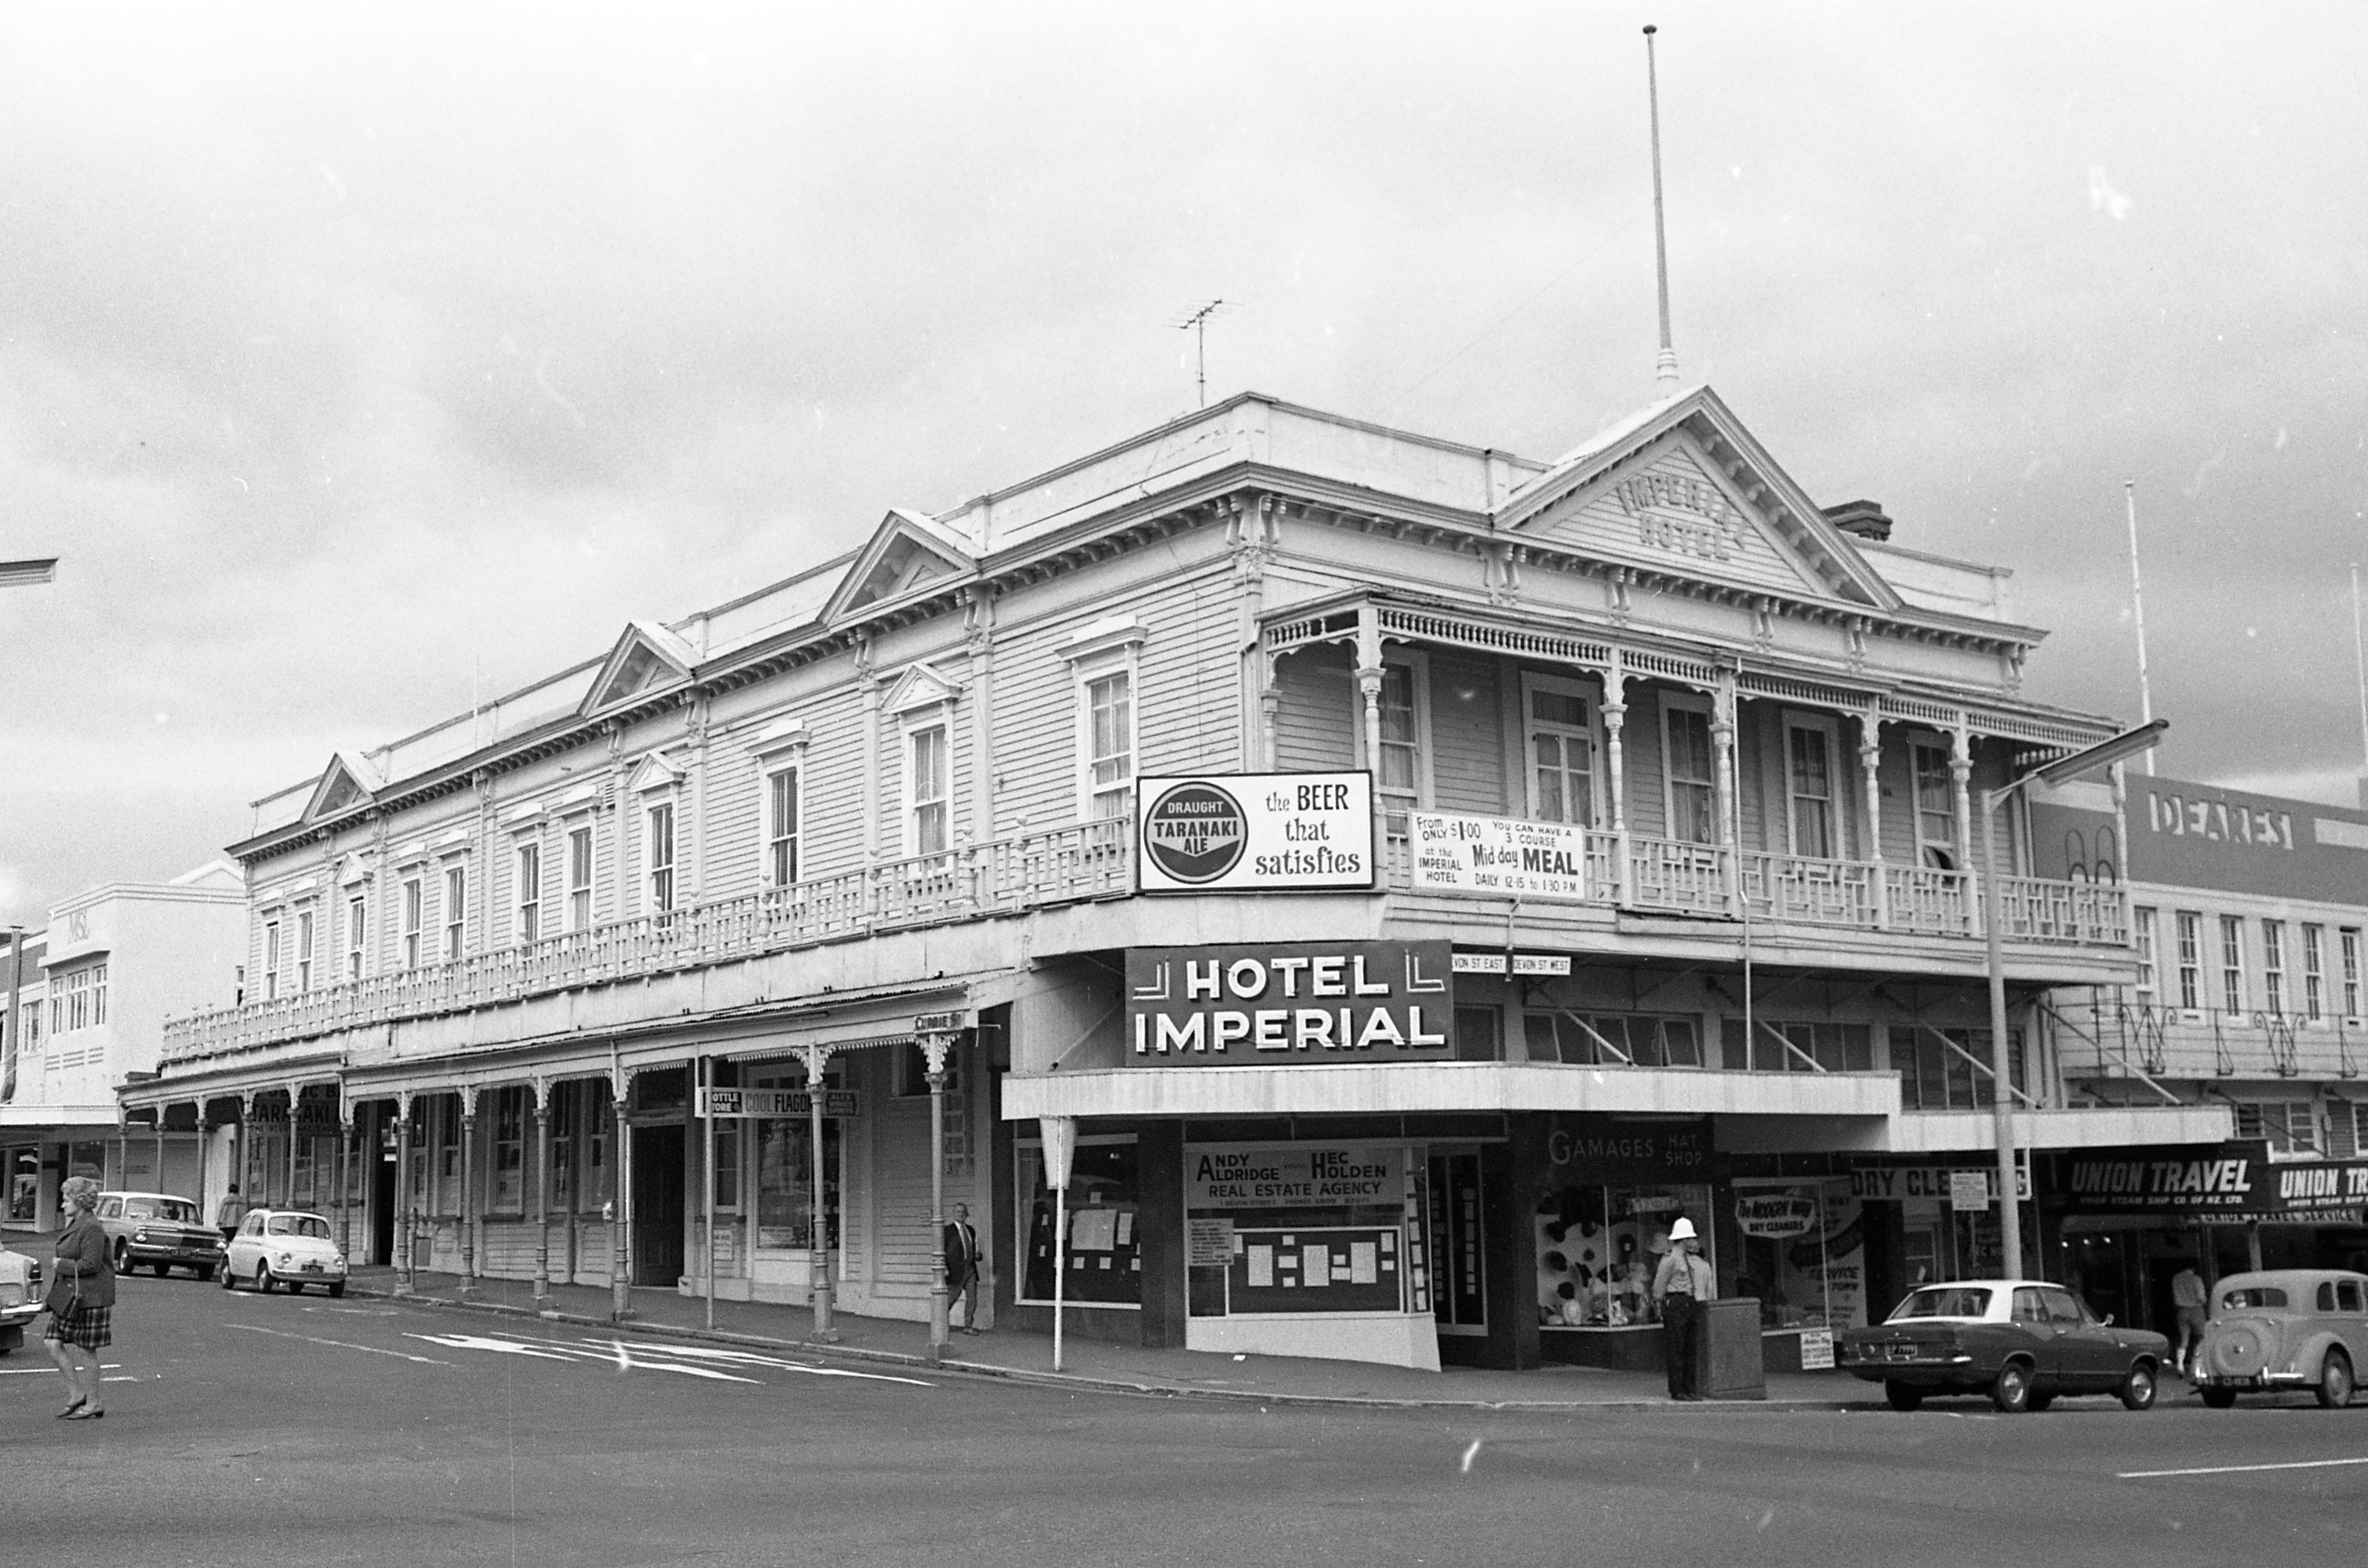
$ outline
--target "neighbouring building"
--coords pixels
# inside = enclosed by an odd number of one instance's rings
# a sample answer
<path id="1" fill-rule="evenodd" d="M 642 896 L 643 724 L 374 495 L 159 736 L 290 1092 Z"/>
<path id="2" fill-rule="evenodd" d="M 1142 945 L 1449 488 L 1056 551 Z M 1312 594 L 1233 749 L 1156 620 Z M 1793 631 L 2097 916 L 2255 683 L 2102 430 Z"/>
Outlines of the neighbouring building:
<path id="1" fill-rule="evenodd" d="M 248 1000 L 169 1027 L 159 1078 L 124 1089 L 133 1117 L 242 1131 L 241 1168 L 262 1195 L 333 1208 L 364 1256 L 461 1271 L 803 1301 L 821 1269 L 851 1311 L 918 1317 L 928 1312 L 933 1178 L 982 1220 L 999 1323 L 1042 1329 L 1060 1294 L 1071 1332 L 1156 1345 L 1396 1361 L 1649 1363 L 1659 1343 L 1634 1282 L 1681 1214 L 1703 1230 L 1725 1294 L 1759 1298 L 1772 1365 L 1793 1364 L 1918 1275 L 1995 1267 L 1991 1054 L 1976 880 L 1979 790 L 2113 733 L 2112 722 L 2024 698 L 2023 666 L 2044 634 L 2013 619 L 2004 571 L 1896 547 L 1879 506 L 1816 505 L 1709 389 L 1694 388 L 1543 462 L 1242 395 L 941 514 L 891 510 L 861 550 L 683 620 L 627 625 L 604 653 L 405 739 L 331 757 L 318 776 L 266 802 L 246 842 Z M 2228 1113 L 2196 1104 L 2095 1106 L 2066 1093 L 2045 998 L 2135 980 L 2127 892 L 2115 881 L 2039 876 L 2020 807 L 2000 829 L 2014 1125 L 2032 1150 L 2218 1143 Z"/>
<path id="2" fill-rule="evenodd" d="M 52 907 L 46 931 L 23 937 L 10 992 L 16 998 L 0 1041 L 0 1157 L 8 1174 L 5 1225 L 36 1230 L 56 1226 L 58 1185 L 68 1176 L 87 1175 L 108 1186 L 203 1196 L 206 1160 L 194 1129 L 126 1131 L 115 1090 L 125 1081 L 154 1076 L 167 1017 L 234 1003 L 246 919 L 244 880 L 237 866 L 214 859 L 165 883 L 118 881 L 95 886 Z"/>
<path id="3" fill-rule="evenodd" d="M 2209 1277 L 2253 1267 L 2368 1267 L 2368 1000 L 2363 1002 L 2362 933 L 2368 931 L 2368 812 L 2132 773 L 2124 804 L 2094 784 L 2055 790 L 2032 806 L 2035 862 L 2043 874 L 2128 888 L 2137 968 L 2123 984 L 2062 992 L 2046 1005 L 2071 1093 L 2081 1104 L 2216 1106 L 2231 1117 L 2234 1137 L 2224 1148 L 2094 1154 L 2053 1162 L 2041 1196 L 2063 1215 L 2063 1244 L 2094 1301 L 2131 1321 L 2172 1322 L 2169 1281 L 2183 1264 L 2197 1263 Z"/>

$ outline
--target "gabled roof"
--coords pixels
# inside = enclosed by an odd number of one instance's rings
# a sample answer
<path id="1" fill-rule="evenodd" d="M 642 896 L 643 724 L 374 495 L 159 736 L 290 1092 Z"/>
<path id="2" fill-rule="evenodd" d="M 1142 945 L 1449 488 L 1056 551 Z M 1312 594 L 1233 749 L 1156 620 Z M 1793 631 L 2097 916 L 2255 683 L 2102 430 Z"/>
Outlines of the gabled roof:
<path id="1" fill-rule="evenodd" d="M 927 665 L 916 665 L 905 672 L 889 690 L 882 704 L 883 710 L 893 715 L 901 715 L 919 710 L 957 700 L 964 688 L 961 683 Z"/>
<path id="2" fill-rule="evenodd" d="M 684 639 L 664 626 L 644 619 L 630 621 L 598 672 L 577 710 L 579 716 L 592 716 L 651 691 L 687 682 L 697 658 L 696 650 Z"/>
<path id="3" fill-rule="evenodd" d="M 832 624 L 853 611 L 903 597 L 916 590 L 975 573 L 974 546 L 967 537 L 923 515 L 898 507 L 891 510 L 848 570 L 823 612 L 823 621 Z"/>
<path id="4" fill-rule="evenodd" d="M 370 802 L 385 781 L 377 769 L 353 753 L 336 752 L 317 780 L 302 816 L 308 823 L 340 814 Z"/>
<path id="5" fill-rule="evenodd" d="M 1494 515 L 1498 528 L 1614 562 L 1731 583 L 1736 586 L 1853 603 L 1879 610 L 1900 610 L 1905 602 L 1793 479 L 1787 475 L 1709 387 L 1697 386 L 1610 426 L 1515 492 Z"/>

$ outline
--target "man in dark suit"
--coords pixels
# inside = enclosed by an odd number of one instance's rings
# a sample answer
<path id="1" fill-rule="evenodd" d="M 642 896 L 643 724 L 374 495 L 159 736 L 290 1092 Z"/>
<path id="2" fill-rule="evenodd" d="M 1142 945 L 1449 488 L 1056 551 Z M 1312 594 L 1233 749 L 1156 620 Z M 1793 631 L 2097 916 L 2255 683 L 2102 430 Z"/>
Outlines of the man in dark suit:
<path id="1" fill-rule="evenodd" d="M 944 1226 L 943 1249 L 951 1320 L 952 1302 L 965 1302 L 962 1332 L 973 1335 L 983 1332 L 977 1325 L 979 1287 L 981 1279 L 981 1259 L 976 1232 L 970 1222 L 968 1205 L 956 1203 L 952 1221 Z"/>

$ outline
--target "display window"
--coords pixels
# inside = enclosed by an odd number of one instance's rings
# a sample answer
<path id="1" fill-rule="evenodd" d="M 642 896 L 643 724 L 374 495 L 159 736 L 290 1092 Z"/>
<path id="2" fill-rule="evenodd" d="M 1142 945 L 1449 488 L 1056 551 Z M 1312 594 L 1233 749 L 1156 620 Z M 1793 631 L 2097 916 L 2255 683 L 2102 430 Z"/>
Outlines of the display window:
<path id="1" fill-rule="evenodd" d="M 1866 1322 L 1865 1216 L 1861 1200 L 1853 1195 L 1848 1177 L 1806 1181 L 1738 1178 L 1733 1183 L 1734 1209 L 1740 1243 L 1732 1276 L 1721 1272 L 1721 1294 L 1759 1299 L 1763 1329 L 1841 1328 L 1863 1325 Z"/>
<path id="2" fill-rule="evenodd" d="M 1700 1237 L 1702 1254 L 1718 1269 L 1711 1215 L 1711 1188 L 1707 1184 L 1588 1185 L 1551 1189 L 1542 1198 L 1535 1215 L 1538 1311 L 1541 1324 L 1560 1328 L 1613 1330 L 1657 1324 L 1660 1316 L 1651 1290 L 1655 1271 L 1669 1249 L 1669 1229 L 1680 1216 L 1691 1221 Z"/>
<path id="3" fill-rule="evenodd" d="M 40 1152 L 38 1147 L 22 1147 L 6 1151 L 7 1187 L 6 1197 L 7 1221 L 29 1225 L 37 1221 L 40 1191 Z"/>
<path id="4" fill-rule="evenodd" d="M 757 1245 L 762 1249 L 810 1250 L 813 1244 L 813 1150 L 811 1119 L 787 1118 L 757 1119 Z M 837 1119 L 824 1121 L 824 1210 L 827 1245 L 837 1249 L 841 1226 L 842 1135 Z"/>
<path id="5" fill-rule="evenodd" d="M 1138 1152 L 1134 1137 L 1081 1137 L 1074 1152 L 1066 1199 L 1067 1223 L 1066 1276 L 1061 1293 L 1068 1303 L 1139 1307 L 1142 1300 L 1138 1221 L 1139 1206 Z M 1041 1143 L 1028 1142 L 1015 1149 L 1018 1210 L 1029 1216 L 1019 1236 L 1019 1301 L 1052 1305 L 1059 1251 L 1055 1245 L 1055 1196 L 1047 1184 Z"/>
<path id="6" fill-rule="evenodd" d="M 1189 1312 L 1195 1316 L 1395 1312 L 1429 1310 L 1420 1243 L 1424 1235 L 1420 1187 L 1408 1176 L 1422 1165 L 1404 1147 L 1300 1143 L 1290 1145 L 1192 1145 L 1185 1150 Z"/>

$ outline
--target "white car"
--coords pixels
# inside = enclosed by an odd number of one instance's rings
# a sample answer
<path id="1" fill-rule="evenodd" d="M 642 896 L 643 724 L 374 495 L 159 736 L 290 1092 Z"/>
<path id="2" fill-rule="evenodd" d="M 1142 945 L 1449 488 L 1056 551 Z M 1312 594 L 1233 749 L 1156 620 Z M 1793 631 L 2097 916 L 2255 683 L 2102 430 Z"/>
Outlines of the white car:
<path id="1" fill-rule="evenodd" d="M 37 1260 L 26 1255 L 0 1248 L 0 1355 L 22 1346 L 27 1324 L 42 1312 L 41 1267 Z"/>
<path id="2" fill-rule="evenodd" d="M 334 1298 L 344 1295 L 347 1263 L 325 1219 L 312 1212 L 280 1210 L 250 1210 L 228 1246 L 222 1284 L 230 1290 L 245 1280 L 265 1294 L 279 1287 L 300 1294 L 306 1285 L 319 1284 Z"/>

